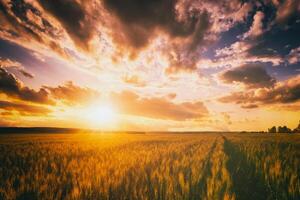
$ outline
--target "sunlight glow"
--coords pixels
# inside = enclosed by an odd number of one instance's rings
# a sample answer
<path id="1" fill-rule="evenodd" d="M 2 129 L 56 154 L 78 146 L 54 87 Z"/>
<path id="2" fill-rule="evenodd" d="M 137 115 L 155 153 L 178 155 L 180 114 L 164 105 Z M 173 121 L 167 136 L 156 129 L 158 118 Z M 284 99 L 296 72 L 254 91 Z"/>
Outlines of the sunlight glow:
<path id="1" fill-rule="evenodd" d="M 91 117 L 97 121 L 102 122 L 109 122 L 113 120 L 114 116 L 114 112 L 112 108 L 108 106 L 102 106 L 94 108 L 92 112 L 91 113 Z"/>
<path id="2" fill-rule="evenodd" d="M 89 124 L 91 124 L 91 126 L 101 128 L 105 128 L 113 126 L 116 122 L 117 115 L 112 105 L 108 104 L 95 104 L 97 105 L 92 105 L 85 109 L 83 113 L 85 118 L 87 119 Z"/>

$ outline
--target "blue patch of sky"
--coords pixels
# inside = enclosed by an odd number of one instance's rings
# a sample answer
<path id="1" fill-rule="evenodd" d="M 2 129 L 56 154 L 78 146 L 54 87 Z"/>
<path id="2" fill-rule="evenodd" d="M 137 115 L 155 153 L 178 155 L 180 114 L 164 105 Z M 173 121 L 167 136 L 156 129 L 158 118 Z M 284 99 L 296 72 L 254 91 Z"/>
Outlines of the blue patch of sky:
<path id="1" fill-rule="evenodd" d="M 23 64 L 23 65 L 30 66 L 34 67 L 37 61 L 37 59 L 33 56 L 31 51 L 18 45 L 5 40 L 0 39 L 0 57 L 2 58 L 6 58 L 10 59 L 14 61 L 17 61 Z"/>
<path id="2" fill-rule="evenodd" d="M 225 47 L 228 47 L 239 40 L 238 36 L 239 36 L 246 31 L 247 31 L 248 27 L 246 24 L 239 23 L 237 24 L 227 31 L 220 34 L 220 37 L 218 41 L 210 46 L 202 55 L 205 58 L 212 59 L 216 58 L 215 56 L 215 52 L 217 49 L 221 49 Z"/>
<path id="3" fill-rule="evenodd" d="M 300 73 L 300 63 L 293 64 L 291 65 L 285 63 L 275 67 L 270 65 L 266 65 L 265 68 L 271 76 L 276 77 L 277 80 L 280 81 L 286 80 L 295 76 L 299 75 Z"/>
<path id="4" fill-rule="evenodd" d="M 287 63 L 283 63 L 277 66 L 273 66 L 271 62 L 254 62 L 251 64 L 257 64 L 255 65 L 261 66 L 266 70 L 269 75 L 275 78 L 276 78 L 277 81 L 283 81 L 288 79 L 292 77 L 300 74 L 300 63 L 289 65 Z"/>
<path id="5" fill-rule="evenodd" d="M 249 12 L 245 20 L 245 21 L 237 23 L 227 31 L 221 33 L 217 42 L 213 44 L 208 48 L 206 52 L 204 52 L 202 56 L 205 58 L 213 59 L 217 57 L 215 57 L 215 52 L 217 49 L 221 49 L 225 47 L 229 47 L 232 44 L 236 42 L 241 40 L 239 36 L 242 36 L 242 34 L 248 31 L 252 24 L 253 20 L 253 16 L 255 15 L 256 11 L 257 8 L 254 8 L 253 10 Z"/>
<path id="6" fill-rule="evenodd" d="M 28 49 L 8 41 L 0 39 L 0 58 L 7 58 L 20 63 L 24 66 L 26 70 L 34 74 L 35 75 L 34 79 L 30 79 L 20 76 L 19 77 L 26 85 L 28 84 L 38 89 L 42 85 L 57 85 L 61 84 L 66 81 L 72 80 L 76 82 L 80 82 L 87 85 L 91 82 L 97 82 L 97 78 L 86 73 L 83 77 L 83 72 L 68 64 L 58 59 L 53 58 L 44 56 L 45 62 L 42 61 L 34 56 L 34 51 Z"/>

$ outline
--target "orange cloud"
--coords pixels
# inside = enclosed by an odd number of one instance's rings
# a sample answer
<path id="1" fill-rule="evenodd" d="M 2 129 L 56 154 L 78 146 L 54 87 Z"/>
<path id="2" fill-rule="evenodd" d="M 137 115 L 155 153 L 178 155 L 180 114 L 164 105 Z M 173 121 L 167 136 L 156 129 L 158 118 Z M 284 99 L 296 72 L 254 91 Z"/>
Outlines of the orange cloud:
<path id="1" fill-rule="evenodd" d="M 60 40 L 62 36 L 62 32 L 61 28 L 56 26 L 52 21 L 46 17 L 44 12 L 35 3 L 27 1 L 22 0 L 17 3 L 12 3 L 9 1 L 0 1 L 0 23 L 1 27 L 0 33 L 0 37 L 18 44 L 27 48 L 39 51 L 45 51 L 45 47 L 49 50 L 51 50 L 55 52 L 59 55 L 65 58 L 69 58 L 69 55 L 65 51 L 62 45 Z"/>
<path id="2" fill-rule="evenodd" d="M 98 91 L 76 85 L 71 81 L 67 82 L 63 85 L 58 85 L 60 86 L 54 87 L 44 86 L 37 91 L 30 88 L 26 86 L 12 74 L 8 72 L 4 69 L 0 67 L 0 94 L 2 93 L 11 98 L 29 102 L 34 103 L 53 105 L 59 101 L 67 105 L 72 105 L 85 104 L 95 99 L 101 95 Z"/>
<path id="3" fill-rule="evenodd" d="M 253 108 L 257 107 L 257 104 L 263 105 L 270 104 L 289 104 L 298 102 L 300 99 L 300 76 L 295 77 L 290 79 L 286 81 L 275 83 L 274 87 L 268 88 L 260 88 L 246 91 L 242 92 L 234 92 L 229 95 L 220 98 L 219 100 L 224 103 L 232 103 L 241 104 L 245 108 Z"/>
<path id="4" fill-rule="evenodd" d="M 3 93 L 9 97 L 16 98 L 22 100 L 27 101 L 44 104 L 51 104 L 55 103 L 49 98 L 49 93 L 44 89 L 43 88 L 38 91 L 33 90 L 26 86 L 23 86 L 22 82 L 21 82 L 13 75 L 9 73 L 4 69 L 0 67 L 0 93 Z"/>
<path id="5" fill-rule="evenodd" d="M 68 105 L 72 105 L 85 104 L 95 99 L 100 96 L 100 92 L 90 89 L 91 88 L 86 88 L 75 85 L 72 81 L 68 81 L 63 85 L 55 87 L 44 86 L 43 88 L 47 90 L 51 95 L 54 99 L 62 102 Z"/>
<path id="6" fill-rule="evenodd" d="M 263 35 L 263 20 L 265 16 L 263 12 L 259 11 L 257 12 L 256 13 L 253 18 L 253 22 L 252 26 L 251 26 L 249 31 L 246 33 L 244 35 L 245 38 L 249 37 L 250 38 L 254 38 L 260 36 L 262 33 Z"/>
<path id="7" fill-rule="evenodd" d="M 202 102 L 192 102 L 174 103 L 166 98 L 150 97 L 152 98 L 143 98 L 132 92 L 126 91 L 120 93 L 113 93 L 111 96 L 113 102 L 118 106 L 118 110 L 122 113 L 125 114 L 141 116 L 151 118 L 169 120 L 183 121 L 186 120 L 195 120 L 200 119 L 208 115 L 208 110 Z"/>
<path id="8" fill-rule="evenodd" d="M 31 73 L 25 70 L 21 63 L 14 61 L 13 61 L 9 59 L 4 59 L 0 58 L 0 68 L 4 68 L 9 69 L 14 68 L 18 70 L 22 75 L 28 78 L 34 78 L 34 75 Z"/>
<path id="9" fill-rule="evenodd" d="M 31 105 L 22 103 L 17 103 L 5 101 L 0 101 L 0 109 L 5 111 L 6 112 L 1 112 L 0 115 L 9 115 L 14 114 L 11 112 L 16 112 L 21 115 L 40 115 L 44 116 L 52 112 L 51 110 L 42 106 Z"/>
<path id="10" fill-rule="evenodd" d="M 122 79 L 125 83 L 133 85 L 138 87 L 142 87 L 146 86 L 146 83 L 140 79 L 138 75 L 131 75 L 133 76 L 126 75 L 128 76 L 124 76 Z"/>

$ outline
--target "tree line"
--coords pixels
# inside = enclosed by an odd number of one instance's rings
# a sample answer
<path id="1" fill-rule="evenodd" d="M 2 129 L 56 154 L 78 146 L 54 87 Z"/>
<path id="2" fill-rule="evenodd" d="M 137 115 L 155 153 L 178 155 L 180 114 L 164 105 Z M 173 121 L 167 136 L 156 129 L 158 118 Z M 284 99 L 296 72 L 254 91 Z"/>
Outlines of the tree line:
<path id="1" fill-rule="evenodd" d="M 274 126 L 268 129 L 268 132 L 271 133 L 300 133 L 300 120 L 299 123 L 297 127 L 293 129 L 293 130 L 289 128 L 286 126 L 277 126 L 279 127 Z"/>

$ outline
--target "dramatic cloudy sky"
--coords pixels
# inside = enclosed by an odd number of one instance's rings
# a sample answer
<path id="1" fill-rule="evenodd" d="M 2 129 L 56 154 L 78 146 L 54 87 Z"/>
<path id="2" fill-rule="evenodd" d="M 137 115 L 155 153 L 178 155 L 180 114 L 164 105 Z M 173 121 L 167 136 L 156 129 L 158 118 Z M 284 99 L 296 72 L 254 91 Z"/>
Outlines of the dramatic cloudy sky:
<path id="1" fill-rule="evenodd" d="M 287 125 L 294 129 L 300 119 L 300 0 L 264 0 L 258 1 L 220 0 L 41 0 L 0 0 L 0 126 L 52 126 L 75 127 L 104 127 L 110 129 L 151 130 L 264 130 L 273 125 Z M 114 111 L 114 121 L 103 125 L 97 118 L 104 107 Z"/>

